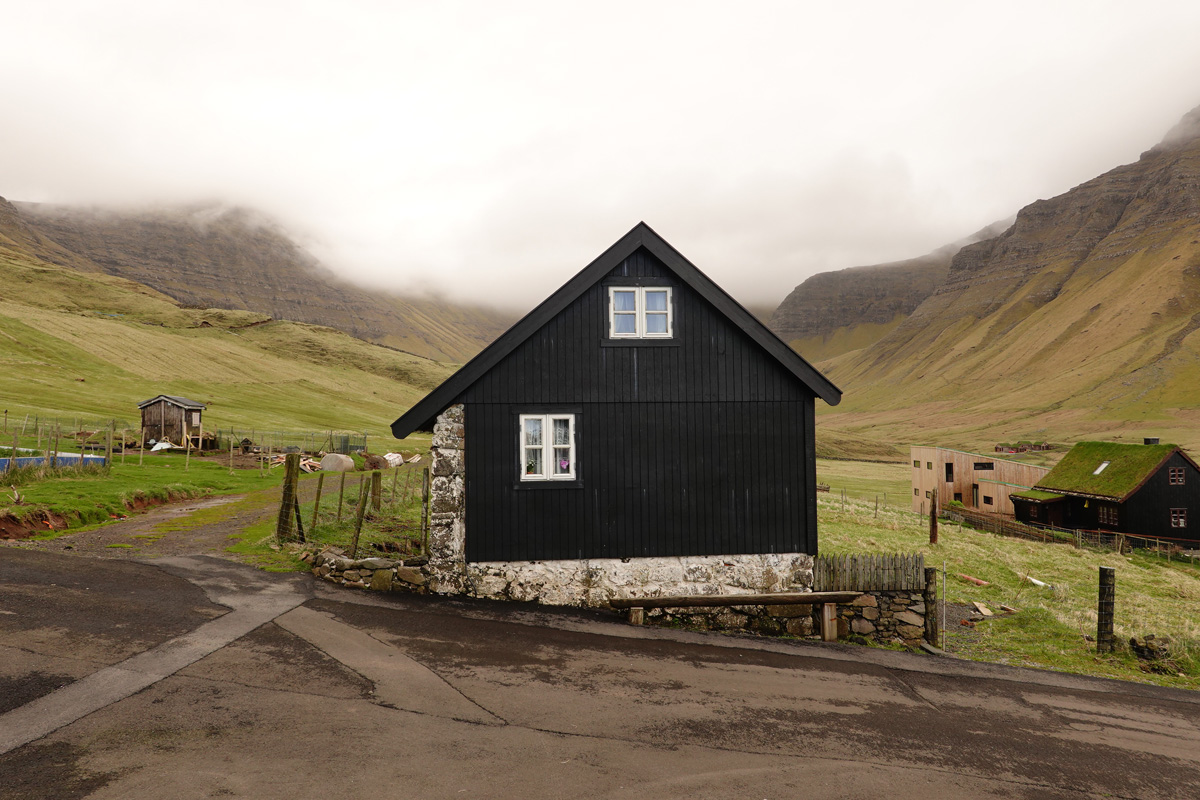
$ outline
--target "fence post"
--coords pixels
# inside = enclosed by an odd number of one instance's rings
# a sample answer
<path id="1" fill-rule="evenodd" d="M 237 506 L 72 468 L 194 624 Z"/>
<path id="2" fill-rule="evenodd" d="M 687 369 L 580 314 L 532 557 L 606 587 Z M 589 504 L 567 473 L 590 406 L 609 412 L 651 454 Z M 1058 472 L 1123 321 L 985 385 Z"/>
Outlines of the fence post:
<path id="1" fill-rule="evenodd" d="M 1113 626 L 1115 613 L 1115 569 L 1110 567 L 1099 567 L 1099 574 L 1097 649 L 1097 653 L 1113 652 L 1114 644 Z"/>
<path id="2" fill-rule="evenodd" d="M 312 515 L 312 519 L 310 523 L 310 531 L 314 529 L 317 523 L 318 516 L 318 512 L 322 494 L 324 476 L 325 472 L 319 472 L 313 511 Z"/>
<path id="3" fill-rule="evenodd" d="M 925 627 L 924 638 L 927 643 L 936 647 L 939 641 L 937 603 L 937 574 L 938 570 L 934 567 L 929 567 L 924 569 L 925 584 L 923 594 L 923 600 L 925 604 Z"/>
<path id="4" fill-rule="evenodd" d="M 288 454 L 285 459 L 285 475 L 283 483 L 281 501 L 279 514 L 277 519 L 276 536 L 277 543 L 281 544 L 291 541 L 293 537 L 293 516 L 298 484 L 299 468 L 299 454 Z"/>
<path id="5" fill-rule="evenodd" d="M 372 510 L 378 513 L 381 509 L 382 497 L 382 478 L 381 471 L 376 470 L 371 473 L 371 496 Z"/>
<path id="6" fill-rule="evenodd" d="M 356 514 L 355 530 L 352 541 L 350 555 L 351 560 L 356 558 L 360 535 L 365 513 L 368 497 L 367 491 L 360 491 L 359 499 Z"/>
<path id="7" fill-rule="evenodd" d="M 937 489 L 932 490 L 929 523 L 929 541 L 930 545 L 936 545 L 938 541 L 937 499 Z"/>
<path id="8" fill-rule="evenodd" d="M 338 509 L 336 518 L 339 524 L 342 518 L 346 472 L 342 471 L 340 474 L 339 493 L 338 502 Z"/>

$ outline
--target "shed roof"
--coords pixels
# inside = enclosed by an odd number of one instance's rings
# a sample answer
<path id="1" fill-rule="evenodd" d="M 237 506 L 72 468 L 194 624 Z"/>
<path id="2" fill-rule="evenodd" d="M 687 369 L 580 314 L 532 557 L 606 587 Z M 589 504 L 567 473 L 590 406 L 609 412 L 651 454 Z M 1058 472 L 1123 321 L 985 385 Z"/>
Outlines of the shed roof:
<path id="1" fill-rule="evenodd" d="M 173 405 L 181 407 L 188 410 L 202 410 L 206 409 L 206 405 L 200 402 L 177 396 L 160 395 L 162 394 L 139 403 L 137 407 L 141 409 L 160 401 L 165 401 Z"/>
<path id="2" fill-rule="evenodd" d="M 1057 465 L 1035 485 L 1037 489 L 1108 499 L 1123 502 L 1136 491 L 1176 452 L 1182 452 L 1175 444 L 1146 445 L 1105 442 L 1080 442 L 1075 444 Z"/>
<path id="3" fill-rule="evenodd" d="M 392 424 L 393 435 L 402 439 L 414 430 L 430 430 L 437 415 L 482 376 L 590 288 L 640 248 L 644 248 L 760 345 L 815 394 L 831 405 L 837 405 L 842 397 L 839 389 L 645 223 L 640 221 L 635 227 L 419 402 Z"/>

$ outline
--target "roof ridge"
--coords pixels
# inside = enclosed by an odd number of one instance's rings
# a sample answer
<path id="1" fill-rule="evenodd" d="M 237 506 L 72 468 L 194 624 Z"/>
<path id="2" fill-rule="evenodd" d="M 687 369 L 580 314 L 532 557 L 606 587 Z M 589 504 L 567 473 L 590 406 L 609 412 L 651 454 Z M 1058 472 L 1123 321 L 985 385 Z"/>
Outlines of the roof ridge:
<path id="1" fill-rule="evenodd" d="M 398 418 L 391 426 L 394 437 L 403 438 L 413 431 L 427 427 L 441 410 L 482 376 L 617 266 L 640 248 L 644 248 L 667 268 L 740 328 L 815 394 L 831 405 L 840 402 L 842 391 L 776 335 L 648 225 L 641 220 L 632 228 L 472 359 Z"/>

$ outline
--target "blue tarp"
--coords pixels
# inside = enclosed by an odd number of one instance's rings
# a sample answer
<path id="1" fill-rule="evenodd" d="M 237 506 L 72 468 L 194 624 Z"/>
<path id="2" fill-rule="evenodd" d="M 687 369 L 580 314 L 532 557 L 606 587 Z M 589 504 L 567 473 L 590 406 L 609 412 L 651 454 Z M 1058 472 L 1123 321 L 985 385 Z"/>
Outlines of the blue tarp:
<path id="1" fill-rule="evenodd" d="M 37 457 L 17 457 L 15 467 L 40 466 L 48 462 L 48 457 L 44 456 Z M 81 455 L 74 453 L 58 453 L 56 464 L 60 466 L 77 465 Z M 96 455 L 83 455 L 84 465 L 105 465 L 105 457 Z M 11 458 L 0 458 L 0 472 L 9 469 L 8 464 Z"/>

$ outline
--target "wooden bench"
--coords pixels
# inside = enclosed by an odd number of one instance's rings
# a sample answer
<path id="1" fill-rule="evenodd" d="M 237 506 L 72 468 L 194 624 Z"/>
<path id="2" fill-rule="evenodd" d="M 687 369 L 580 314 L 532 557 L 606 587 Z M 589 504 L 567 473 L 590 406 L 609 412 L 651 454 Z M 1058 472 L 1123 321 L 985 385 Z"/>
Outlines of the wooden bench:
<path id="1" fill-rule="evenodd" d="M 758 594 L 697 595 L 612 599 L 609 604 L 615 609 L 628 609 L 630 624 L 642 624 L 644 620 L 644 610 L 648 608 L 709 607 L 755 605 L 822 605 L 822 611 L 820 616 L 822 637 L 823 641 L 837 641 L 836 604 L 852 602 L 864 593 L 856 591 L 827 591 L 823 592 L 797 592 Z"/>

